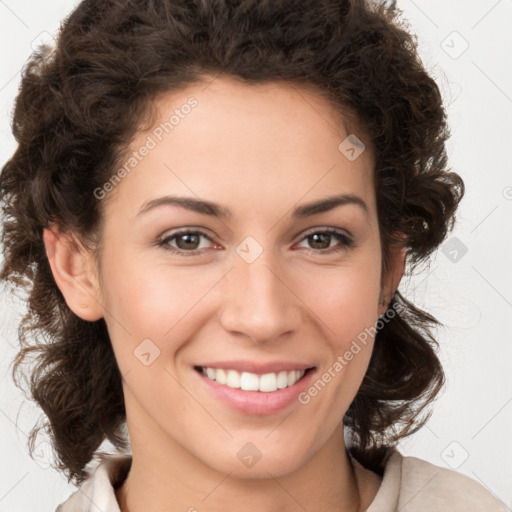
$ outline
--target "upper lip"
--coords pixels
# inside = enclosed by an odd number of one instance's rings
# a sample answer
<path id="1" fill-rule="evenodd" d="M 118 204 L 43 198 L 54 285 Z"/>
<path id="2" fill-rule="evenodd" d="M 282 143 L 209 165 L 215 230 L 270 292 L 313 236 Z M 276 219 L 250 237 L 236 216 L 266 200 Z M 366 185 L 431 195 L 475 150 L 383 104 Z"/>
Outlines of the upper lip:
<path id="1" fill-rule="evenodd" d="M 248 372 L 257 374 L 278 373 L 282 371 L 305 370 L 309 368 L 314 368 L 313 364 L 288 361 L 276 361 L 263 363 L 259 363 L 254 361 L 240 360 L 232 360 L 228 361 L 222 361 L 210 362 L 199 365 L 195 365 L 205 368 L 224 369 L 232 369 L 238 371 L 239 373 Z"/>

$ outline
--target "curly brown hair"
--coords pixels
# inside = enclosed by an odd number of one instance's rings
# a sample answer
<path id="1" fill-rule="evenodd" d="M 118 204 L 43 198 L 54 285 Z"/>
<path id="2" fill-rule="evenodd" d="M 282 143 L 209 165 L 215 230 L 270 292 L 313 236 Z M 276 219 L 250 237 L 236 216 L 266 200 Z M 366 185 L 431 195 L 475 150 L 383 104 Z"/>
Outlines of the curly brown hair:
<path id="1" fill-rule="evenodd" d="M 279 81 L 302 88 L 312 88 L 339 111 L 354 111 L 370 138 L 375 158 L 374 178 L 385 272 L 391 244 L 404 242 L 410 275 L 442 243 L 453 226 L 456 209 L 465 192 L 462 178 L 448 168 L 445 144 L 449 136 L 440 90 L 418 57 L 416 37 L 410 33 L 395 3 L 362 0 L 119 0 L 83 0 L 63 23 L 55 49 L 42 47 L 32 55 L 24 69 L 13 118 L 13 132 L 19 146 L 1 171 L 1 198 L 4 215 L 2 238 L 5 259 L 0 278 L 27 291 L 28 310 L 19 327 L 20 349 L 14 361 L 13 377 L 17 385 L 21 363 L 30 364 L 30 394 L 43 410 L 48 421 L 30 431 L 29 446 L 31 455 L 36 436 L 43 427 L 50 434 L 57 458 L 56 466 L 78 485 L 86 476 L 84 468 L 106 438 L 119 450 L 126 450 L 129 442 L 123 430 L 126 420 L 121 377 L 104 319 L 88 323 L 70 311 L 52 275 L 43 242 L 43 230 L 56 222 L 62 231 L 74 234 L 91 250 L 101 242 L 102 204 L 92 193 L 112 176 L 122 155 L 143 121 L 147 121 L 156 97 L 198 81 L 207 74 L 232 76 L 251 84 Z M 429 406 L 445 383 L 432 328 L 441 324 L 396 292 L 389 303 L 397 312 L 377 333 L 370 364 L 361 386 L 345 416 L 344 423 L 353 433 L 352 454 L 364 465 L 381 475 L 391 447 L 426 423 Z"/>

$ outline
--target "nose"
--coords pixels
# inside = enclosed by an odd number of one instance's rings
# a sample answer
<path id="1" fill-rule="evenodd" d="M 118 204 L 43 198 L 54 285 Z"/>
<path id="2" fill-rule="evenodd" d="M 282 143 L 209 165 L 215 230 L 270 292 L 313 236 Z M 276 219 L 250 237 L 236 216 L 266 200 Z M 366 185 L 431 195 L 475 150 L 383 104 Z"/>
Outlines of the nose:
<path id="1" fill-rule="evenodd" d="M 255 262 L 248 263 L 242 259 L 236 261 L 233 269 L 226 277 L 225 287 L 223 291 L 224 301 L 221 316 L 221 323 L 227 331 L 238 336 L 244 336 L 256 343 L 266 343 L 275 341 L 284 335 L 291 333 L 297 330 L 301 320 L 301 302 L 282 269 L 272 258 L 269 251 L 265 251 Z"/>

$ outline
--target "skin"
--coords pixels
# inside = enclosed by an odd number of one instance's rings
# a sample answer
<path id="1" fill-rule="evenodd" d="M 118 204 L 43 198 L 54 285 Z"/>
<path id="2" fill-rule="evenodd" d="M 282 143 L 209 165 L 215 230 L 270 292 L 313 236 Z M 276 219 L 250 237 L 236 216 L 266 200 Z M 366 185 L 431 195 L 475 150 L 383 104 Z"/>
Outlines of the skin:
<path id="1" fill-rule="evenodd" d="M 92 321 L 105 317 L 122 379 L 134 463 L 125 483 L 116 493 L 122 511 L 230 510 L 236 502 L 247 511 L 295 510 L 360 511 L 367 509 L 380 486 L 380 477 L 367 470 L 353 470 L 345 448 L 342 418 L 358 390 L 369 363 L 373 339 L 306 406 L 296 402 L 283 411 L 269 415 L 246 414 L 234 410 L 211 394 L 192 367 L 202 362 L 236 359 L 313 362 L 321 374 L 349 349 L 351 342 L 384 313 L 404 271 L 404 250 L 393 248 L 388 273 L 381 276 L 381 250 L 373 178 L 374 160 L 369 141 L 352 118 L 352 130 L 367 147 L 353 162 L 337 149 L 349 132 L 325 101 L 313 93 L 287 84 L 247 85 L 225 76 L 164 95 L 156 103 L 159 115 L 155 128 L 193 95 L 199 103 L 103 200 L 105 222 L 100 267 L 83 247 L 74 245 L 55 228 L 43 232 L 51 269 L 69 307 L 81 318 Z M 207 199 L 230 209 L 233 216 L 224 220 L 166 204 L 137 217 L 138 210 L 148 201 L 165 194 Z M 368 212 L 352 203 L 297 220 L 289 214 L 294 207 L 341 193 L 351 193 L 365 200 Z M 183 252 L 199 247 L 200 254 L 189 256 L 172 253 L 155 242 L 183 228 L 201 229 L 207 234 L 194 247 L 176 237 L 166 245 Z M 236 253 L 236 248 L 248 235 L 255 239 L 264 252 L 250 264 Z M 356 245 L 349 248 L 333 236 L 318 246 L 308 235 L 330 228 L 351 235 Z M 150 339 L 161 352 L 148 367 L 133 354 L 143 339 Z M 263 456 L 251 469 L 240 462 L 236 453 L 250 441 Z M 153 129 L 136 135 L 130 146 L 134 152 L 144 144 Z"/>

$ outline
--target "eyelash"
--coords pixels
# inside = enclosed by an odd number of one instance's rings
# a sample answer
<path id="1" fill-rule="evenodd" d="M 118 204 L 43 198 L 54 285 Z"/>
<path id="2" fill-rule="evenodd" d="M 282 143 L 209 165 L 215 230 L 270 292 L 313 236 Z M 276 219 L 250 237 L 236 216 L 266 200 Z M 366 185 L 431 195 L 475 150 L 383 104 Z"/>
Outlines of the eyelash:
<path id="1" fill-rule="evenodd" d="M 343 242 L 340 246 L 328 249 L 305 249 L 309 252 L 324 254 L 330 254 L 355 247 L 355 243 L 353 239 L 345 234 L 332 229 L 324 229 L 310 232 L 303 236 L 299 243 L 316 234 L 324 234 L 332 236 L 340 242 Z M 170 252 L 176 254 L 183 256 L 192 256 L 201 254 L 204 249 L 199 249 L 188 251 L 181 249 L 174 249 L 169 247 L 169 242 L 174 239 L 186 234 L 197 235 L 203 236 L 211 241 L 210 237 L 205 233 L 199 230 L 181 230 L 160 240 L 157 245 Z"/>

